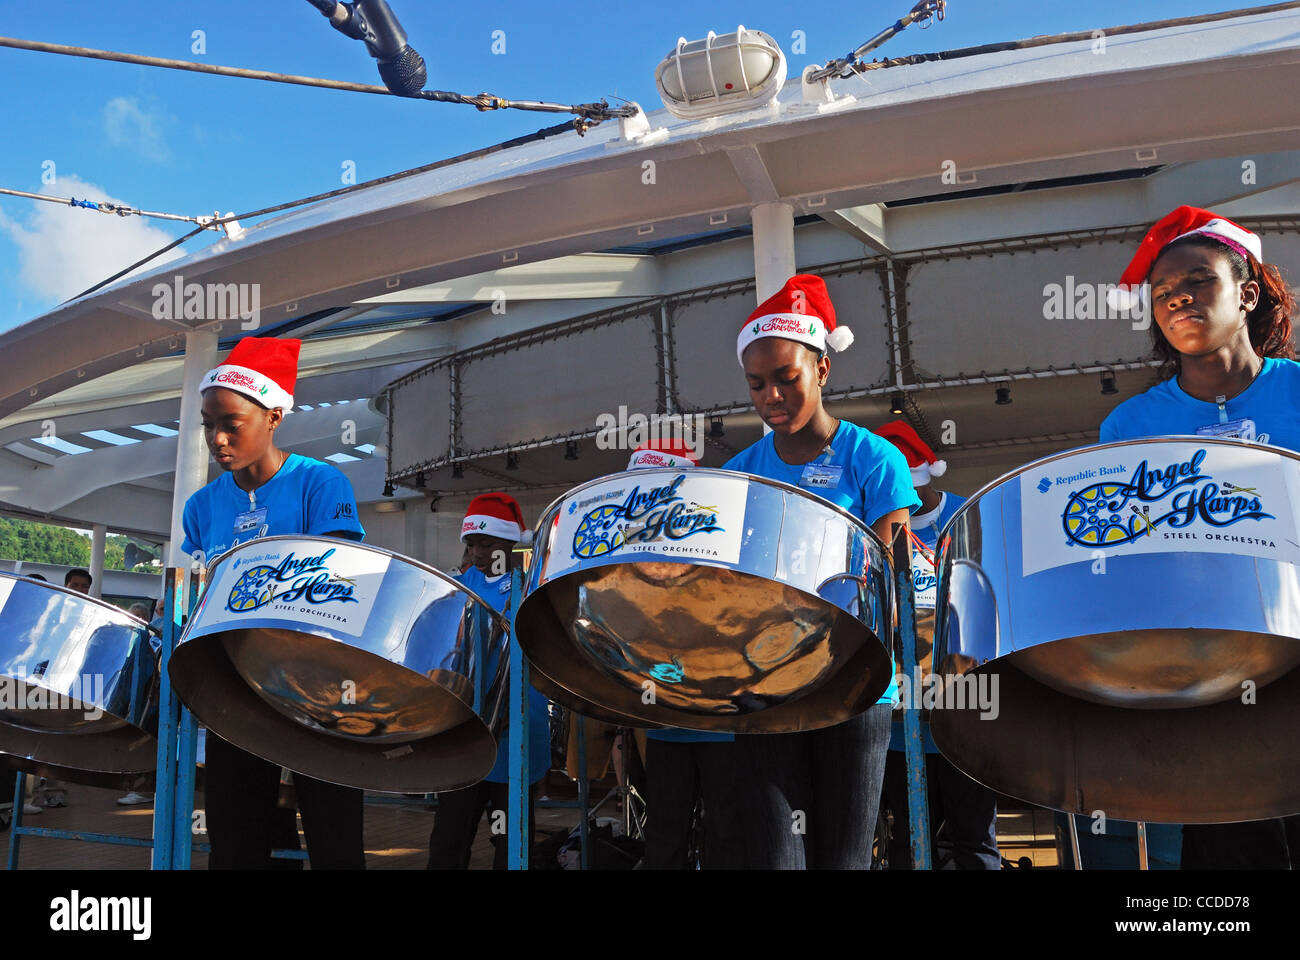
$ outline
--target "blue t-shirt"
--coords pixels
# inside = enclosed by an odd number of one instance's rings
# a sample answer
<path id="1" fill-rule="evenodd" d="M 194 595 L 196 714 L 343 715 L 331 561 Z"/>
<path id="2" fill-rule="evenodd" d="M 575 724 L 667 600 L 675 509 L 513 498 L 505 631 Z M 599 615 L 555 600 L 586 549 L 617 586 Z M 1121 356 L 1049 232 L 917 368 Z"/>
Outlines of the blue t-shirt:
<path id="1" fill-rule="evenodd" d="M 1300 362 L 1266 357 L 1256 379 L 1240 394 L 1226 401 L 1222 417 L 1217 403 L 1197 399 L 1185 393 L 1173 377 L 1118 405 L 1101 424 L 1100 439 L 1104 442 L 1172 435 L 1195 435 L 1198 428 L 1241 419 L 1249 420 L 1256 441 L 1300 452 Z"/>
<path id="2" fill-rule="evenodd" d="M 905 457 L 892 443 L 860 426 L 842 419 L 829 444 L 830 452 L 824 452 L 812 461 L 818 465 L 843 467 L 835 487 L 804 488 L 842 507 L 869 526 L 896 509 L 916 510 L 920 505 Z M 793 465 L 781 460 L 775 449 L 775 434 L 770 433 L 726 462 L 724 469 L 746 472 L 800 487 L 806 464 Z M 893 678 L 878 703 L 893 703 L 897 698 L 897 683 Z"/>
<path id="3" fill-rule="evenodd" d="M 291 453 L 276 474 L 252 493 L 238 487 L 231 472 L 226 472 L 189 497 L 183 511 L 184 538 L 181 550 L 190 555 L 201 549 L 207 561 L 240 543 L 266 536 L 298 534 L 312 536 L 341 533 L 358 542 L 365 536 L 350 483 L 340 470 L 331 464 Z"/>
<path id="4" fill-rule="evenodd" d="M 543 779 L 550 767 L 550 736 L 547 698 L 530 685 L 529 691 L 529 748 L 528 752 L 529 782 L 533 783 Z M 511 580 L 509 575 L 503 574 L 488 578 L 476 567 L 472 566 L 455 577 L 500 613 L 504 613 L 510 597 Z M 509 782 L 508 735 L 504 727 L 495 764 L 485 779 L 490 782 L 499 783 Z M 497 656 L 492 656 L 487 665 L 487 677 L 494 676 L 497 666 Z"/>

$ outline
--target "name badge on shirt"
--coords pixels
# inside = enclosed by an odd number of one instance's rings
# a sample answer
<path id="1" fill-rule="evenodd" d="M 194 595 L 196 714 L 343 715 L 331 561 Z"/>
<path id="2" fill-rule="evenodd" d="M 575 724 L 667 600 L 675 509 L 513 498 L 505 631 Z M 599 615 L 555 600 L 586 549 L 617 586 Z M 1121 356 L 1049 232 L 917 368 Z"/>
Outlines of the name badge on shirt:
<path id="1" fill-rule="evenodd" d="M 812 489 L 830 489 L 838 486 L 843 470 L 843 465 L 834 465 L 809 463 L 804 468 L 799 485 Z"/>
<path id="2" fill-rule="evenodd" d="M 234 521 L 233 533 L 237 538 L 243 535 L 256 532 L 265 526 L 268 512 L 267 506 L 237 514 Z"/>
<path id="3" fill-rule="evenodd" d="M 1197 428 L 1196 434 L 1200 436 L 1240 439 L 1251 441 L 1256 440 L 1256 426 L 1253 419 L 1241 418 L 1220 423 L 1208 424 Z"/>

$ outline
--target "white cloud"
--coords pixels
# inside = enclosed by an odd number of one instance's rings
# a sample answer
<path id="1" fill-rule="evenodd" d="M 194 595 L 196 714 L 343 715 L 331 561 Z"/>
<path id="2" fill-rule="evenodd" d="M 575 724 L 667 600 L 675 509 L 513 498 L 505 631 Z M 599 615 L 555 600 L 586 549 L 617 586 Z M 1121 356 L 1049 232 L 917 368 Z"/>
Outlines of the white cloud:
<path id="1" fill-rule="evenodd" d="M 160 129 L 160 117 L 144 112 L 137 99 L 118 96 L 108 101 L 104 109 L 103 119 L 106 138 L 109 144 L 134 150 L 147 159 L 163 164 L 171 159 L 171 152 Z"/>
<path id="2" fill-rule="evenodd" d="M 174 237 L 139 216 L 120 217 L 91 210 L 40 201 L 29 201 L 33 209 L 23 223 L 0 213 L 0 228 L 18 248 L 18 276 L 24 287 L 51 306 L 76 295 L 170 242 Z M 124 200 L 108 195 L 103 189 L 73 176 L 60 174 L 57 183 L 41 188 L 46 194 L 122 204 Z M 151 261 L 137 272 L 144 272 L 183 255 L 179 247 Z"/>

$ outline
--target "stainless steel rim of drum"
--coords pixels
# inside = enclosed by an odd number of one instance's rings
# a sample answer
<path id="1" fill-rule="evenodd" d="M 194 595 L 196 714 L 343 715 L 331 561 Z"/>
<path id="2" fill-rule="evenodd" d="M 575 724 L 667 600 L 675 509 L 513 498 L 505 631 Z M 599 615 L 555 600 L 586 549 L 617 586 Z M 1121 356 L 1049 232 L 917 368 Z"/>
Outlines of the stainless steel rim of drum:
<path id="1" fill-rule="evenodd" d="M 1232 440 L 1181 437 L 1098 445 L 1035 461 L 989 484 L 971 498 L 944 529 L 934 653 L 937 672 L 955 677 L 946 708 L 931 713 L 936 745 L 958 768 L 992 789 L 1040 805 L 1084 815 L 1155 822 L 1209 823 L 1259 819 L 1300 813 L 1300 588 L 1295 511 L 1300 485 L 1300 458 L 1287 450 Z M 997 708 L 971 707 L 983 698 Z"/>
<path id="2" fill-rule="evenodd" d="M 10 767 L 58 779 L 112 787 L 139 783 L 155 771 L 159 679 L 158 654 L 150 642 L 147 624 L 108 603 L 59 586 L 0 573 L 0 740 L 0 753 Z"/>
<path id="3" fill-rule="evenodd" d="M 539 522 L 524 600 L 515 621 L 520 644 L 531 665 L 534 685 L 569 709 L 617 724 L 750 733 L 807 731 L 849 720 L 875 703 L 889 684 L 894 585 L 883 545 L 870 529 L 838 506 L 785 484 L 731 471 L 652 469 L 611 475 L 573 489 L 547 508 Z M 639 508 L 647 502 L 675 511 L 679 533 L 698 528 L 699 515 L 713 511 L 702 536 L 670 547 L 663 516 Z"/>
<path id="4" fill-rule="evenodd" d="M 381 792 L 412 793 L 457 789 L 478 782 L 493 768 L 503 722 L 508 662 L 507 622 L 476 595 L 448 575 L 406 557 L 363 544 L 325 538 L 281 536 L 244 543 L 212 561 L 206 589 L 169 664 L 169 672 L 179 697 L 211 732 L 246 751 L 315 779 Z M 481 674 L 483 686 L 480 710 L 475 712 L 475 690 Z"/>

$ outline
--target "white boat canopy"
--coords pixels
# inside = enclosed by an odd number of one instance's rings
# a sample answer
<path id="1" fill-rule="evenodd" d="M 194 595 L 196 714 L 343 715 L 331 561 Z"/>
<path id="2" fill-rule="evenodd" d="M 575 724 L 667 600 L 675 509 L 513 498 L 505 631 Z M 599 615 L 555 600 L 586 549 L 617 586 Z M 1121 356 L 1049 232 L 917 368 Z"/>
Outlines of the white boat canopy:
<path id="1" fill-rule="evenodd" d="M 287 449 L 337 460 L 354 483 L 372 541 L 443 565 L 459 558 L 455 521 L 467 495 L 485 489 L 513 488 L 533 516 L 566 486 L 623 466 L 627 452 L 596 448 L 597 415 L 626 411 L 721 418 L 704 462 L 715 466 L 760 435 L 734 355 L 735 334 L 754 304 L 753 208 L 785 204 L 794 215 L 794 264 L 826 276 L 841 319 L 856 330 L 857 344 L 834 361 L 828 396 L 836 413 L 874 427 L 898 404 L 951 463 L 946 486 L 961 493 L 1033 457 L 1095 440 L 1096 426 L 1113 404 L 1150 384 L 1149 335 L 1134 318 L 1109 316 L 1088 292 L 1116 280 L 1147 224 L 1182 202 L 1215 209 L 1262 233 L 1266 258 L 1300 274 L 1300 117 L 1280 91 L 1300 89 L 1300 11 L 1295 10 L 881 69 L 830 84 L 830 102 L 794 78 L 769 108 L 693 122 L 652 110 L 641 124 L 610 124 L 496 150 L 309 205 L 54 310 L 0 337 L 0 501 L 3 511 L 165 538 L 171 526 L 172 482 L 178 420 L 184 339 L 195 330 L 217 334 L 225 346 L 243 334 L 305 336 L 299 404 L 281 436 Z M 156 287 L 258 284 L 261 312 L 256 330 L 234 316 L 158 319 Z M 1119 395 L 1101 393 L 1101 376 L 1114 373 Z M 387 477 L 398 482 L 392 501 L 380 494 Z M 997 388 L 1010 389 L 1009 404 L 994 404 Z"/>

